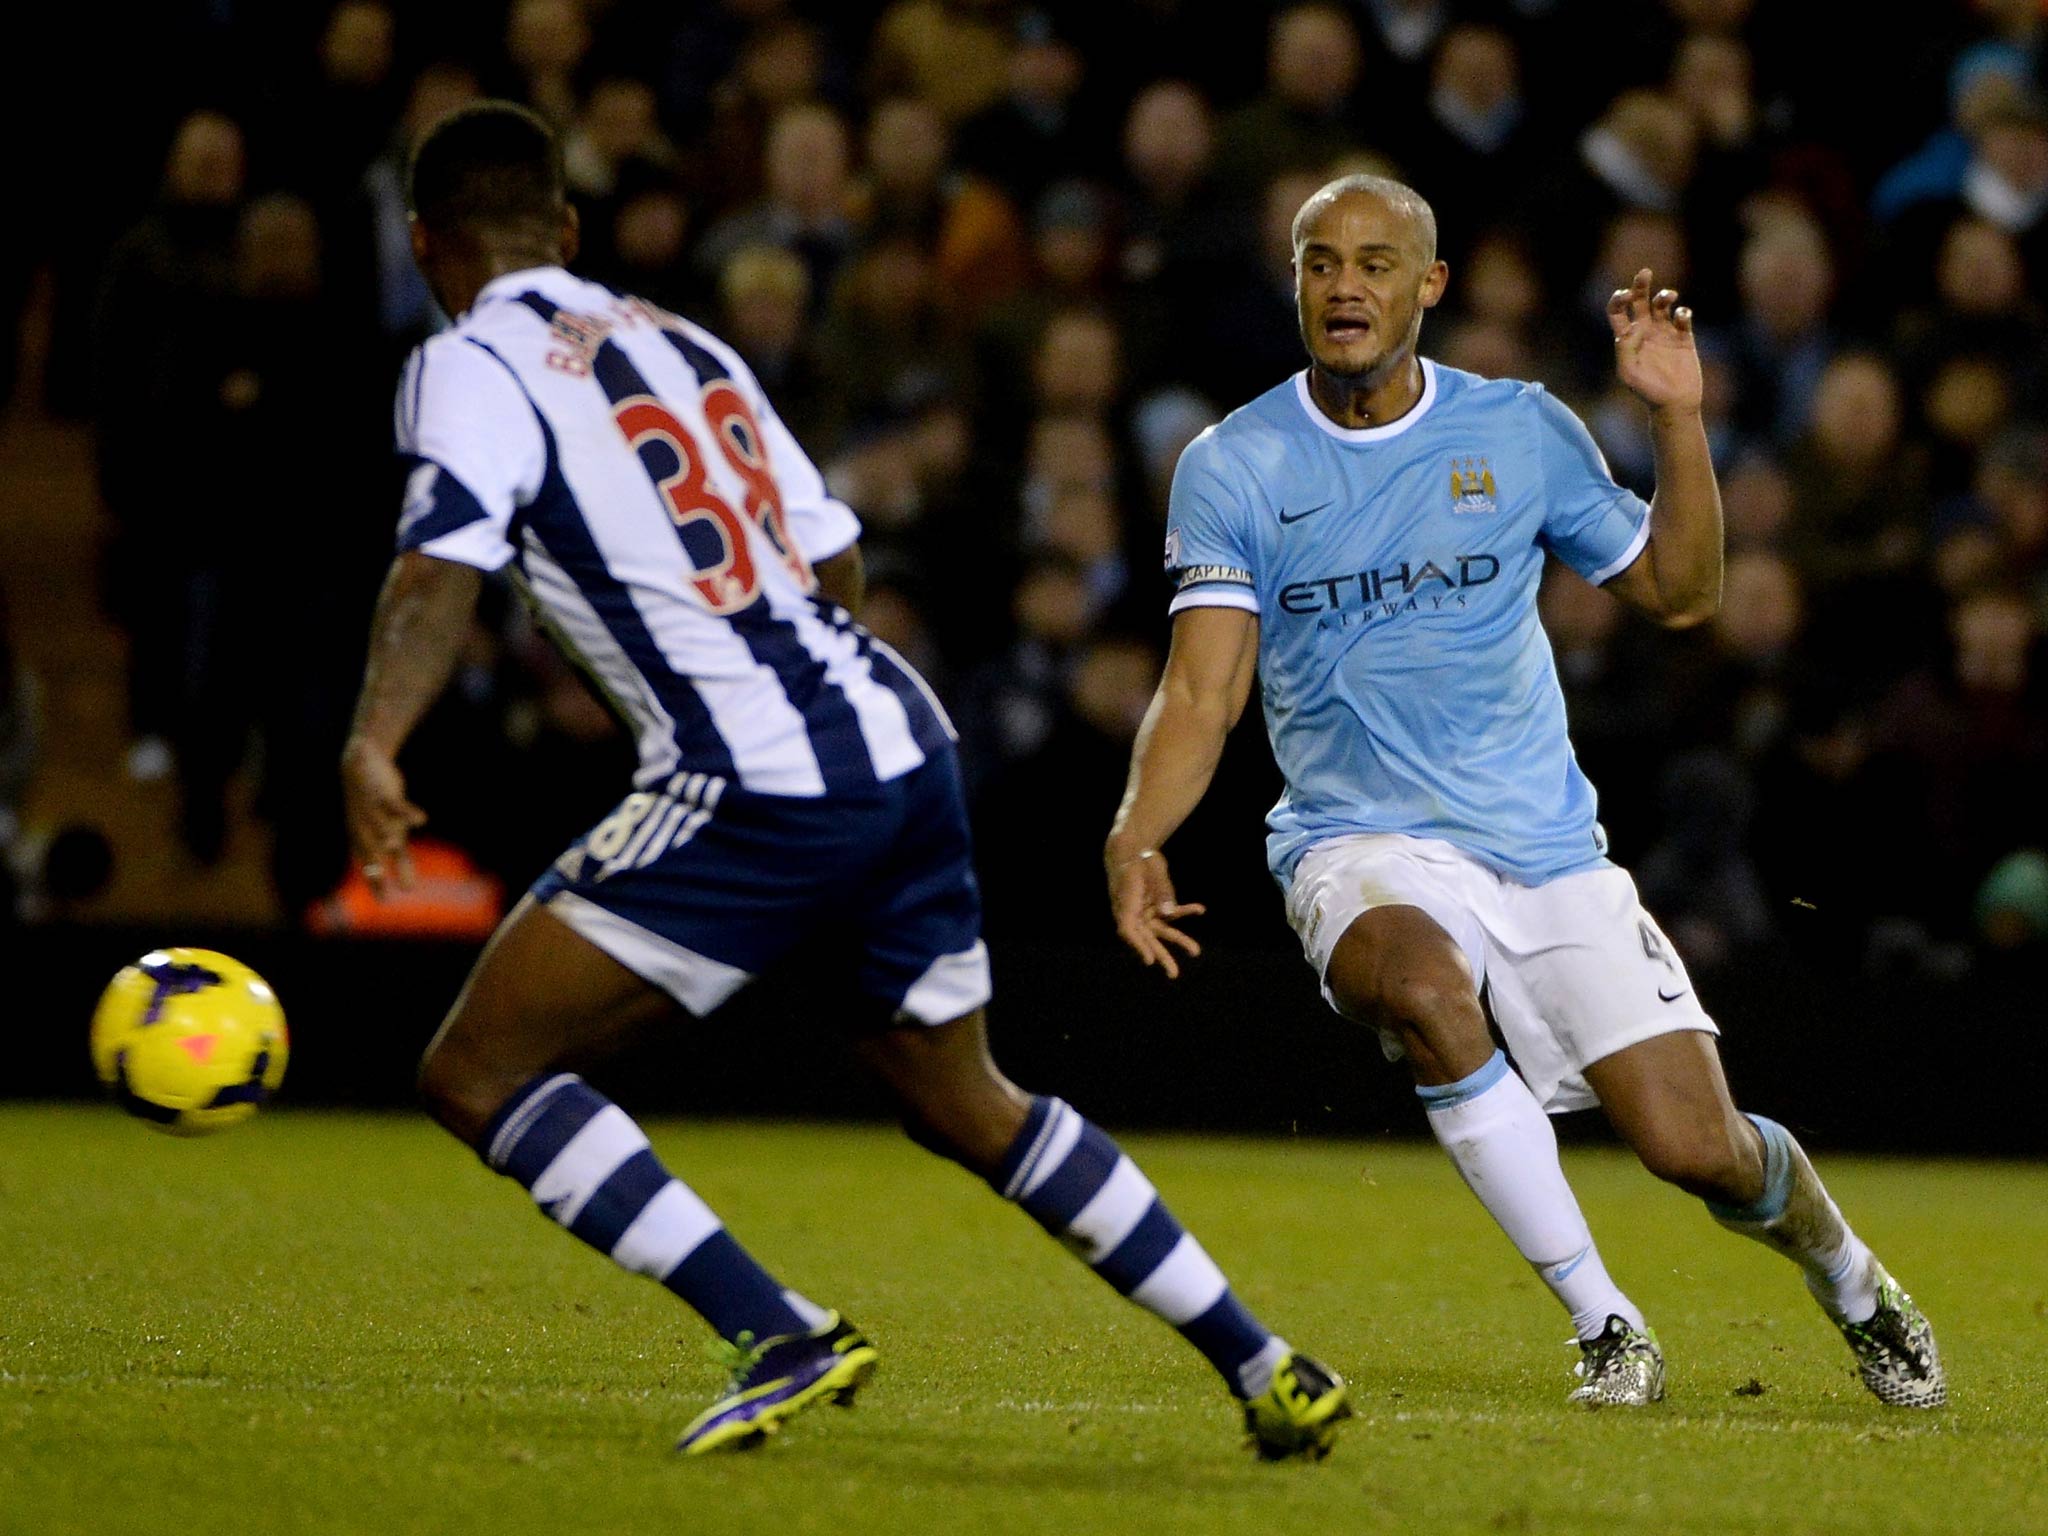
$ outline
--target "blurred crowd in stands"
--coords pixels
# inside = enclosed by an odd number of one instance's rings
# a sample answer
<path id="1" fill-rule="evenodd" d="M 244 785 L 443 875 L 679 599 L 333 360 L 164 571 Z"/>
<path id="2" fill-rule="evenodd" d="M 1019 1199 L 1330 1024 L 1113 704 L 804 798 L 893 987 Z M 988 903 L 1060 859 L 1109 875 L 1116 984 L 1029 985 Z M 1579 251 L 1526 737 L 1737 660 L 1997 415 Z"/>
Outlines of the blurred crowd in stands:
<path id="1" fill-rule="evenodd" d="M 191 854 L 218 853 L 229 776 L 257 771 L 286 910 L 317 908 L 343 874 L 333 766 L 398 502 L 388 447 L 391 384 L 408 349 L 444 322 L 408 258 L 402 173 L 409 143 L 441 114 L 482 93 L 521 99 L 559 127 L 584 234 L 582 270 L 696 317 L 734 343 L 868 532 L 869 622 L 930 676 L 960 723 L 993 933 L 1106 937 L 1097 853 L 1166 637 L 1158 548 L 1177 453 L 1201 428 L 1299 368 L 1287 226 L 1320 181 L 1352 168 L 1399 174 L 1434 203 L 1453 280 L 1422 349 L 1478 374 L 1539 379 L 1583 412 L 1621 480 L 1647 493 L 1653 476 L 1644 414 L 1613 382 L 1603 299 L 1643 265 L 1696 306 L 1730 546 L 1724 611 L 1698 632 L 1655 633 L 1561 570 L 1542 595 L 1581 758 L 1599 789 L 1614 850 L 1698 964 L 1788 945 L 1843 963 L 1938 972 L 2048 935 L 2048 323 L 2048 20 L 2036 0 L 1928 0 L 1883 48 L 1844 51 L 1842 7 L 1726 0 L 1086 0 L 419 0 L 344 0 L 333 7 L 162 4 L 124 99 L 106 203 L 55 235 L 56 310 L 46 407 L 93 421 L 106 510 L 105 603 L 133 640 L 131 773 L 177 776 Z M 407 757 L 436 832 L 514 890 L 617 796 L 630 758 L 613 724 L 502 594 L 486 605 L 456 685 Z M 1173 848 L 1183 896 L 1208 901 L 1207 936 L 1287 943 L 1262 859 L 1260 819 L 1278 784 L 1255 718 L 1235 738 L 1215 794 Z"/>

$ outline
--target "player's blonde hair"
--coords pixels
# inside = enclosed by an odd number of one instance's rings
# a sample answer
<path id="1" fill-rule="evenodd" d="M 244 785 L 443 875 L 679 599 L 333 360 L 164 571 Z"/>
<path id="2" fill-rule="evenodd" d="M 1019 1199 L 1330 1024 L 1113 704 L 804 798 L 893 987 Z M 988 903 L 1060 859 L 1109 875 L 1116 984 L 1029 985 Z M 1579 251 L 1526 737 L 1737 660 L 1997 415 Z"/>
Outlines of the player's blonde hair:
<path id="1" fill-rule="evenodd" d="M 1353 172 L 1325 183 L 1302 204 L 1291 225 L 1291 241 L 1297 263 L 1304 245 L 1308 226 L 1339 199 L 1352 194 L 1366 194 L 1381 200 L 1412 223 L 1422 247 L 1425 265 L 1437 259 L 1437 225 L 1433 208 L 1414 188 L 1390 176 Z"/>

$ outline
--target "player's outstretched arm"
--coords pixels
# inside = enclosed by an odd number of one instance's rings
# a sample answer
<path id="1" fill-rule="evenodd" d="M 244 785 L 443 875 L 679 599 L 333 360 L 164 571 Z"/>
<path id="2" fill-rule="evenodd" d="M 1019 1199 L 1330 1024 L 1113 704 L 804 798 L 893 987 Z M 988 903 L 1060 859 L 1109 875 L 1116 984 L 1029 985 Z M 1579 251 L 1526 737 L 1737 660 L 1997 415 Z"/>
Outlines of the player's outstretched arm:
<path id="1" fill-rule="evenodd" d="M 1719 607 L 1723 559 L 1722 509 L 1702 417 L 1703 377 L 1694 338 L 1692 313 L 1670 288 L 1653 291 L 1653 274 L 1644 268 L 1628 289 L 1615 290 L 1606 309 L 1615 340 L 1618 377 L 1650 408 L 1657 486 L 1652 505 L 1649 539 L 1641 556 L 1607 585 L 1623 599 L 1668 627 L 1686 627 L 1709 620 Z"/>
<path id="2" fill-rule="evenodd" d="M 408 800 L 396 757 L 414 726 L 447 685 L 474 614 L 483 576 L 474 567 L 410 551 L 394 560 L 380 593 L 373 620 L 365 676 L 341 764 L 346 813 L 352 847 L 374 891 L 380 896 L 390 881 L 407 890 L 414 882 L 406 840 L 426 815 Z"/>
<path id="3" fill-rule="evenodd" d="M 1164 674 L 1136 739 L 1127 786 L 1104 850 L 1112 914 L 1118 933 L 1148 966 L 1158 964 L 1171 979 L 1180 973 L 1174 949 L 1198 956 L 1200 945 L 1176 925 L 1205 911 L 1203 904 L 1178 902 L 1161 846 L 1193 810 L 1212 781 L 1227 736 L 1245 708 L 1255 671 L 1258 641 L 1258 616 L 1238 608 L 1192 607 L 1177 614 Z"/>

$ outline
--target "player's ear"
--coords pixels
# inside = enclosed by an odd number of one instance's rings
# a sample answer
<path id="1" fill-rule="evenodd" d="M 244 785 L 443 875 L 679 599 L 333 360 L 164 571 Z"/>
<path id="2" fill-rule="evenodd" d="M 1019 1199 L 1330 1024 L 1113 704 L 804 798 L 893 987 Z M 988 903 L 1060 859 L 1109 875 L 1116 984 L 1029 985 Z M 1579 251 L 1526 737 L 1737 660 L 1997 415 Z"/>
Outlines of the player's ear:
<path id="1" fill-rule="evenodd" d="M 1422 308 L 1433 308 L 1439 303 L 1447 289 L 1449 270 L 1447 263 L 1439 259 L 1432 262 L 1425 274 L 1420 288 L 1419 299 Z"/>
<path id="2" fill-rule="evenodd" d="M 410 248 L 416 265 L 423 274 L 426 270 L 430 251 L 430 241 L 426 228 L 416 214 L 408 214 L 408 228 Z"/>
<path id="3" fill-rule="evenodd" d="M 580 249 L 580 217 L 575 204 L 565 201 L 560 232 L 563 266 L 573 263 Z"/>

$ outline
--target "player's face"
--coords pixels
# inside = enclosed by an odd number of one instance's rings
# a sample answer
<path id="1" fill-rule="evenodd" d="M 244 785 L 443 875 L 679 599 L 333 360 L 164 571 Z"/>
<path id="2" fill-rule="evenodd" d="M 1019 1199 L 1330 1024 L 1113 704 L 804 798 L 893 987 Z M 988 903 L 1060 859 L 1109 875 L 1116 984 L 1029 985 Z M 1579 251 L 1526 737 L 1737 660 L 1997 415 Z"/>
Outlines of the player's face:
<path id="1" fill-rule="evenodd" d="M 1298 315 L 1302 335 L 1312 360 L 1326 372 L 1345 378 L 1369 379 L 1387 376 L 1415 347 L 1423 311 L 1439 301 L 1449 272 L 1442 262 L 1428 259 L 1410 219 L 1371 194 L 1357 193 L 1337 198 L 1306 227 L 1296 266 Z"/>

